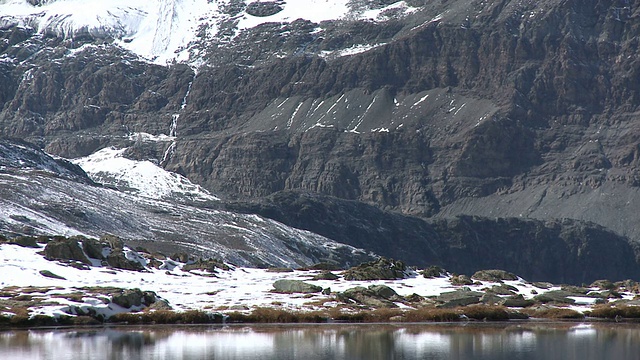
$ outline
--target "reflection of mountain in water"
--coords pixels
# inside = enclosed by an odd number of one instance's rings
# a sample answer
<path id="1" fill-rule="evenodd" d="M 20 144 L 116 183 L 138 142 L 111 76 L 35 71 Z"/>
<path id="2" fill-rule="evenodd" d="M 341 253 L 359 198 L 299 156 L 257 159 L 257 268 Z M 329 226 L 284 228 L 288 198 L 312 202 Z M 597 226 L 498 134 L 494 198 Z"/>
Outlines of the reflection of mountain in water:
<path id="1" fill-rule="evenodd" d="M 1 338 L 0 347 L 10 360 L 13 354 L 46 354 L 64 355 L 68 359 L 121 359 L 134 357 L 142 359 L 177 358 L 187 360 L 204 359 L 262 359 L 266 360 L 301 359 L 401 359 L 405 360 L 432 359 L 545 359 L 561 357 L 568 360 L 596 358 L 632 359 L 640 348 L 638 327 L 634 324 L 537 324 L 525 323 L 517 325 L 493 324 L 439 325 L 313 326 L 184 328 L 176 329 L 85 330 L 75 331 L 61 330 L 38 332 L 8 332 Z"/>

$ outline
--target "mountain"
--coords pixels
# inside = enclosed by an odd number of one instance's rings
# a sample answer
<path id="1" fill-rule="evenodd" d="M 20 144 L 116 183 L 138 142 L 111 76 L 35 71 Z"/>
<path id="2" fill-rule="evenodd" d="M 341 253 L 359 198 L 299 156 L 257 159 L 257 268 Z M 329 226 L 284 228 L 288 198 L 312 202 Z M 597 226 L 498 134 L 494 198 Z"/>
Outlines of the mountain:
<path id="1" fill-rule="evenodd" d="M 636 59 L 639 35 L 640 2 L 623 0 L 467 1 L 382 0 L 268 1 L 222 0 L 97 2 L 0 0 L 0 135 L 28 140 L 53 155 L 71 159 L 96 157 L 112 147 L 132 161 L 145 161 L 193 183 L 192 193 L 218 197 L 218 206 L 243 212 L 260 211 L 264 216 L 383 254 L 391 246 L 359 237 L 365 233 L 378 236 L 372 229 L 359 233 L 344 231 L 353 223 L 369 224 L 372 211 L 382 223 L 398 224 L 397 234 L 410 234 L 434 228 L 445 249 L 456 239 L 466 246 L 482 238 L 481 245 L 524 239 L 522 245 L 548 249 L 574 238 L 607 251 L 630 261 L 617 276 L 635 276 L 635 251 L 640 235 L 635 215 L 638 211 L 638 120 L 640 63 Z M 321 219 L 297 218 L 287 197 L 278 194 L 309 194 L 308 213 L 334 211 L 333 202 L 371 210 L 350 212 L 329 224 Z M 588 256 L 581 265 L 571 261 L 547 274 L 573 282 L 583 282 L 585 269 L 591 268 L 588 278 L 609 273 Z M 490 265 L 524 266 L 513 254 L 497 252 L 497 258 L 483 257 Z M 397 237 L 407 257 L 424 246 L 419 237 Z M 454 264 L 458 252 L 443 250 L 415 263 L 431 261 Z M 582 253 L 570 245 L 542 261 L 548 264 Z M 121 176 L 103 173 L 100 179 L 116 185 Z M 465 271 L 475 267 L 472 256 L 458 266 Z M 525 269 L 508 269 L 523 275 L 539 266 L 531 264 Z"/>

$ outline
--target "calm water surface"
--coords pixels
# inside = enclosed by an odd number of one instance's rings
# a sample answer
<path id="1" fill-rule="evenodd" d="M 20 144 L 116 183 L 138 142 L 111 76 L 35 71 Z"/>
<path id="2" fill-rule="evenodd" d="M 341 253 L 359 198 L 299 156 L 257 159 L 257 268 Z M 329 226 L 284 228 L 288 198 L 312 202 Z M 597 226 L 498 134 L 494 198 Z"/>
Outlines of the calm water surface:
<path id="1" fill-rule="evenodd" d="M 183 360 L 206 359 L 248 359 L 273 360 L 298 359 L 309 360 L 332 359 L 541 359 L 640 359 L 640 327 L 636 324 L 608 324 L 543 323 L 528 322 L 503 324 L 479 324 L 361 325 L 181 327 L 124 327 L 54 330 L 33 330 L 0 332 L 0 359 L 71 359 L 172 359 Z"/>

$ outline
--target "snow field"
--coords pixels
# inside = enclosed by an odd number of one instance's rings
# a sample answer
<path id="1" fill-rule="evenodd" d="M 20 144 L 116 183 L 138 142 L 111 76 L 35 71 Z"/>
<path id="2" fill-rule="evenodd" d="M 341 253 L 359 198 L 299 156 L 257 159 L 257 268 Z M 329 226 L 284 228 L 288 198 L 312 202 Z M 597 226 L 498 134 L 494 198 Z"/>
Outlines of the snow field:
<path id="1" fill-rule="evenodd" d="M 198 201 L 218 200 L 218 198 L 199 186 L 192 183 L 186 178 L 178 174 L 166 171 L 150 161 L 139 161 L 127 159 L 123 155 L 126 149 L 104 148 L 87 157 L 71 160 L 77 165 L 81 167 L 94 181 L 119 187 L 127 192 L 135 193 L 141 196 L 158 200 L 185 197 Z M 159 135 L 158 139 L 165 139 Z"/>
<path id="2" fill-rule="evenodd" d="M 272 292 L 274 281 L 281 279 L 300 280 L 339 292 L 358 286 L 387 285 L 403 296 L 414 294 L 432 296 L 461 288 L 450 284 L 450 276 L 427 279 L 416 273 L 411 277 L 399 280 L 362 281 L 330 280 L 309 280 L 320 271 L 271 272 L 261 269 L 239 267 L 228 271 L 218 270 L 216 274 L 181 271 L 183 264 L 168 259 L 160 269 L 149 268 L 142 272 L 122 270 L 93 265 L 89 270 L 81 270 L 56 261 L 49 261 L 37 252 L 43 249 L 22 248 L 16 245 L 0 244 L 0 289 L 11 287 L 25 288 L 30 287 L 42 288 L 47 291 L 35 292 L 29 290 L 29 295 L 48 300 L 48 304 L 34 307 L 30 309 L 32 315 L 39 314 L 54 316 L 63 315 L 70 305 L 87 308 L 92 306 L 105 316 L 137 309 L 124 309 L 114 304 L 105 304 L 100 297 L 88 296 L 82 298 L 82 303 L 58 297 L 62 294 L 76 293 L 86 287 L 113 287 L 127 289 L 139 288 L 143 291 L 153 291 L 161 298 L 167 300 L 174 310 L 235 311 L 250 310 L 255 307 L 271 307 L 292 310 L 315 310 L 337 306 L 331 295 L 313 294 L 284 294 Z M 515 281 L 504 281 L 508 285 L 512 285 L 526 298 L 533 298 L 532 290 L 540 294 L 547 291 L 560 289 L 556 287 L 545 290 L 520 279 Z M 586 298 L 570 308 L 580 311 L 589 310 L 592 299 Z M 469 289 L 477 291 L 498 284 L 490 282 L 481 282 L 481 285 L 470 285 Z M 63 280 L 46 277 L 39 273 L 43 270 L 47 270 L 67 280 Z"/>

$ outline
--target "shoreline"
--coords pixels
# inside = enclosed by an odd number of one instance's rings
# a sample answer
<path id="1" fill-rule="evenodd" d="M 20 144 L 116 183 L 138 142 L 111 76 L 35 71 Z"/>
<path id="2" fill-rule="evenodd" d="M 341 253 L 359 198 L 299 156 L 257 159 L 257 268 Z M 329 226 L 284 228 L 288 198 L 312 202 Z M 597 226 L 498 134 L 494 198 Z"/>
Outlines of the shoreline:
<path id="1" fill-rule="evenodd" d="M 107 323 L 96 325 L 69 325 L 26 327 L 0 327 L 0 333 L 6 333 L 20 331 L 84 331 L 107 330 L 134 330 L 138 331 L 167 329 L 172 331 L 186 329 L 235 329 L 240 330 L 248 328 L 269 329 L 283 328 L 288 329 L 302 328 L 363 327 L 390 327 L 397 328 L 430 327 L 441 328 L 474 327 L 501 328 L 515 326 L 522 328 L 540 326 L 558 327 L 563 326 L 573 327 L 582 325 L 593 326 L 601 325 L 606 326 L 629 326 L 640 327 L 640 319 L 625 319 L 618 321 L 612 319 L 586 318 L 581 320 L 569 319 L 553 319 L 533 318 L 531 319 L 520 319 L 493 321 L 458 321 L 436 322 L 321 322 L 317 323 L 311 322 L 285 323 L 210 323 L 188 324 L 139 324 Z"/>
<path id="2" fill-rule="evenodd" d="M 367 310 L 349 314 L 349 318 L 337 319 L 322 316 L 314 311 L 295 311 L 277 310 L 270 308 L 259 308 L 248 314 L 232 313 L 208 313 L 198 310 L 184 311 L 164 311 L 160 314 L 148 313 L 122 313 L 102 322 L 90 317 L 67 317 L 62 319 L 51 316 L 39 316 L 20 322 L 12 322 L 0 321 L 0 332 L 26 330 L 91 329 L 127 327 L 156 327 L 173 326 L 186 327 L 195 326 L 199 327 L 214 326 L 311 326 L 374 325 L 379 324 L 396 326 L 431 325 L 506 324 L 551 324 L 555 323 L 572 324 L 640 324 L 640 317 L 604 317 L 586 316 L 564 317 L 520 317 L 516 316 L 504 318 L 504 314 L 510 315 L 516 313 L 526 315 L 526 312 L 518 312 L 511 309 L 498 309 L 494 306 L 474 305 L 453 309 L 425 309 L 435 311 L 440 318 L 436 319 L 409 320 L 398 318 L 419 310 L 393 311 L 386 309 Z M 156 319 L 167 319 L 176 321 L 160 321 Z M 276 317 L 268 317 L 264 314 L 276 315 Z M 9 317 L 0 317 L 0 320 L 7 320 Z M 467 313 L 472 313 L 474 317 L 469 317 Z M 487 316 L 480 318 L 481 314 Z"/>

